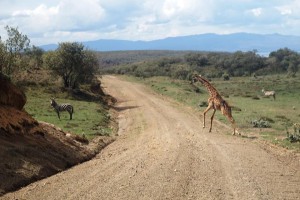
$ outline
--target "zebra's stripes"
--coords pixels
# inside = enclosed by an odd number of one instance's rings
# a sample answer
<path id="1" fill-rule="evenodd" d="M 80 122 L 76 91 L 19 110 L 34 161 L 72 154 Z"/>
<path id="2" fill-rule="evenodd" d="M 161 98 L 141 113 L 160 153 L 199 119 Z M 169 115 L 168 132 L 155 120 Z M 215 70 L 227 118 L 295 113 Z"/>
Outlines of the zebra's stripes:
<path id="1" fill-rule="evenodd" d="M 72 120 L 72 115 L 74 111 L 73 106 L 70 104 L 66 103 L 62 104 L 58 104 L 52 97 L 51 99 L 51 105 L 55 110 L 57 113 L 59 120 L 60 118 L 60 112 L 63 111 L 67 111 L 70 115 L 70 120 Z"/>

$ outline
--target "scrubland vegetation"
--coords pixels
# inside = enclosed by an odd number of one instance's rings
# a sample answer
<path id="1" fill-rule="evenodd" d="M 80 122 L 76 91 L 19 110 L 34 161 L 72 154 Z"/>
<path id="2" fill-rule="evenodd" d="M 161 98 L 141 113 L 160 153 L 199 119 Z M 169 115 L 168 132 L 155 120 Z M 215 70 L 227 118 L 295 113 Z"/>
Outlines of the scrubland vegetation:
<path id="1" fill-rule="evenodd" d="M 9 38 L 5 41 L 0 40 L 0 72 L 8 76 L 16 83 L 24 87 L 27 97 L 26 110 L 37 119 L 52 123 L 65 130 L 90 136 L 100 134 L 109 134 L 108 122 L 110 117 L 103 104 L 74 96 L 74 91 L 88 92 L 90 82 L 95 80 L 96 75 L 107 73 L 129 75 L 133 79 L 148 85 L 159 93 L 172 97 L 180 102 L 201 110 L 205 109 L 208 94 L 205 88 L 198 84 L 194 86 L 188 83 L 192 73 L 201 74 L 208 78 L 221 94 L 234 108 L 233 115 L 242 131 L 246 133 L 257 133 L 260 138 L 264 138 L 288 147 L 300 149 L 299 142 L 287 140 L 293 133 L 293 123 L 300 122 L 300 82 L 298 72 L 300 64 L 300 54 L 287 48 L 282 48 L 270 53 L 268 57 L 260 56 L 255 50 L 247 52 L 204 52 L 182 51 L 131 51 L 109 52 L 93 52 L 76 42 L 61 43 L 56 51 L 45 52 L 37 46 L 30 46 L 30 40 L 15 28 L 6 27 Z M 58 119 L 49 102 L 50 97 L 56 97 L 59 103 L 67 102 L 73 104 L 75 108 L 74 120 L 70 121 L 66 113 L 62 113 L 62 120 Z M 276 100 L 263 97 L 262 89 L 276 91 Z M 227 123 L 224 117 L 218 112 L 218 119 Z M 39 76 L 35 74 L 43 73 Z"/>
<path id="2" fill-rule="evenodd" d="M 123 74 L 132 76 L 131 80 L 138 81 L 148 85 L 159 93 L 172 97 L 178 101 L 203 111 L 207 105 L 208 94 L 205 88 L 200 83 L 195 86 L 190 85 L 189 80 L 193 73 L 201 74 L 208 78 L 226 100 L 234 107 L 233 114 L 239 126 L 245 134 L 257 134 L 257 137 L 266 139 L 292 149 L 300 149 L 300 145 L 298 140 L 289 140 L 296 134 L 293 130 L 293 124 L 300 121 L 300 106 L 299 102 L 300 96 L 300 82 L 298 72 L 300 64 L 300 54 L 287 48 L 283 48 L 273 52 L 267 57 L 260 56 L 255 51 L 227 53 L 221 52 L 186 52 L 182 54 L 175 52 L 176 56 L 172 55 L 168 51 L 166 57 L 155 59 L 130 63 L 126 62 L 113 66 L 102 68 L 103 73 L 108 73 Z M 276 91 L 276 100 L 264 96 L 261 89 L 270 90 Z M 217 111 L 217 118 L 227 124 L 227 119 Z M 202 105 L 199 109 L 198 105 Z"/>
<path id="3" fill-rule="evenodd" d="M 44 121 L 53 124 L 61 129 L 82 135 L 88 138 L 92 138 L 97 135 L 108 135 L 113 131 L 110 127 L 110 116 L 108 113 L 108 109 L 101 95 L 100 86 L 97 91 L 91 91 L 91 84 L 101 84 L 97 77 L 97 72 L 99 68 L 99 64 L 96 55 L 91 51 L 86 49 L 82 44 L 75 42 L 67 42 L 59 44 L 58 50 L 45 52 L 40 48 L 35 46 L 31 46 L 29 38 L 21 33 L 17 28 L 10 27 L 6 27 L 8 39 L 4 41 L 0 40 L 0 73 L 6 75 L 16 84 L 23 88 L 27 97 L 27 102 L 25 106 L 26 111 L 39 121 Z M 69 103 L 73 105 L 75 112 L 73 116 L 73 120 L 69 120 L 68 113 L 61 113 L 61 120 L 59 120 L 55 111 L 50 105 L 50 98 L 55 98 L 60 103 Z"/>
<path id="4" fill-rule="evenodd" d="M 204 75 L 209 78 L 218 78 L 223 77 L 224 79 L 232 77 L 244 77 L 275 74 L 286 74 L 289 76 L 294 77 L 298 71 L 300 63 L 300 54 L 287 48 L 284 48 L 270 53 L 269 57 L 264 57 L 256 53 L 256 51 L 242 52 L 240 51 L 232 53 L 218 52 L 181 52 L 182 54 L 178 52 L 173 52 L 173 55 L 167 51 L 161 53 L 166 53 L 166 57 L 139 62 L 134 62 L 130 63 L 126 60 L 122 63 L 119 62 L 115 65 L 103 69 L 103 72 L 121 74 L 127 74 L 145 78 L 155 76 L 166 76 L 178 79 L 187 80 L 190 78 L 191 74 L 196 72 Z M 130 53 L 126 59 L 130 59 Z"/>

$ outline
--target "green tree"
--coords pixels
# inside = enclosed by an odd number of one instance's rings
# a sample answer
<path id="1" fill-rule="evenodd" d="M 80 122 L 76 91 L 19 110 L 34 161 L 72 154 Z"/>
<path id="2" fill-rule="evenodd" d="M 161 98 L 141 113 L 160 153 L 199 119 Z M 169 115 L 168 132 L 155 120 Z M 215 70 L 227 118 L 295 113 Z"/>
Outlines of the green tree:
<path id="1" fill-rule="evenodd" d="M 186 65 L 176 65 L 172 67 L 174 69 L 171 69 L 172 73 L 171 74 L 172 77 L 177 79 L 181 79 L 183 80 L 188 79 L 188 76 L 191 72 L 190 67 L 189 67 Z"/>
<path id="2" fill-rule="evenodd" d="M 30 61 L 29 66 L 34 68 L 41 67 L 43 64 L 43 58 L 44 50 L 39 47 L 38 47 L 34 45 L 32 47 L 27 50 L 26 49 L 25 55 L 29 57 Z"/>
<path id="3" fill-rule="evenodd" d="M 206 55 L 203 53 L 189 53 L 191 54 L 187 54 L 185 57 L 186 62 L 191 66 L 195 66 L 202 67 L 208 64 L 208 60 L 207 55 Z"/>
<path id="4" fill-rule="evenodd" d="M 59 59 L 58 52 L 56 51 L 49 51 L 47 52 L 42 55 L 43 63 L 44 67 L 50 69 L 54 69 L 59 62 L 60 62 Z"/>
<path id="5" fill-rule="evenodd" d="M 97 71 L 98 71 L 99 67 L 99 62 L 95 53 L 91 51 L 87 50 L 86 50 L 82 53 L 84 53 L 83 60 L 83 71 L 84 73 L 80 77 L 79 82 L 82 83 L 91 83 L 94 76 Z"/>
<path id="6" fill-rule="evenodd" d="M 54 73 L 62 77 L 64 87 L 74 89 L 78 87 L 82 83 L 87 82 L 92 79 L 98 66 L 98 61 L 96 57 L 92 52 L 85 50 L 83 45 L 79 43 L 75 42 L 63 42 L 65 43 L 60 43 L 58 49 L 53 53 L 48 54 L 48 56 L 44 57 L 46 63 L 52 70 L 53 68 Z"/>
<path id="7" fill-rule="evenodd" d="M 7 64 L 7 57 L 8 55 L 6 49 L 4 41 L 3 43 L 0 36 L 0 73 L 4 73 L 5 68 Z"/>
<path id="8" fill-rule="evenodd" d="M 11 75 L 16 68 L 18 59 L 21 59 L 21 56 L 28 47 L 29 49 L 30 42 L 29 38 L 25 35 L 19 32 L 18 28 L 17 28 L 6 26 L 5 28 L 7 32 L 8 37 L 5 43 L 5 45 L 7 53 L 7 59 L 6 63 L 7 63 L 4 69 L 6 70 L 4 71 L 7 75 Z"/>
<path id="9" fill-rule="evenodd" d="M 298 54 L 294 54 L 290 56 L 289 55 L 288 62 L 289 60 L 288 64 L 289 62 L 288 66 L 288 70 L 287 68 L 289 74 L 291 74 L 293 76 L 298 72 L 300 64 L 300 55 Z"/>
<path id="10" fill-rule="evenodd" d="M 272 60 L 272 62 L 268 62 L 271 64 L 270 67 L 274 72 L 278 73 L 285 72 L 296 73 L 298 70 L 298 66 L 300 63 L 300 57 L 299 53 L 296 52 L 287 48 L 284 48 L 270 53 L 269 60 Z"/>

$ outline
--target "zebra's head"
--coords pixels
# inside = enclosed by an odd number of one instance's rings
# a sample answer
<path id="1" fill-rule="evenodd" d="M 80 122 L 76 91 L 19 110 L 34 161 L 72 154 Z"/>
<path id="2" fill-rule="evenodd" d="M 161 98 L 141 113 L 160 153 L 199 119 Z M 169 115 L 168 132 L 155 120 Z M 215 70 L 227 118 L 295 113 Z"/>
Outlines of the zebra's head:
<path id="1" fill-rule="evenodd" d="M 51 106 L 54 106 L 58 104 L 56 103 L 54 98 L 51 98 L 50 101 Z"/>

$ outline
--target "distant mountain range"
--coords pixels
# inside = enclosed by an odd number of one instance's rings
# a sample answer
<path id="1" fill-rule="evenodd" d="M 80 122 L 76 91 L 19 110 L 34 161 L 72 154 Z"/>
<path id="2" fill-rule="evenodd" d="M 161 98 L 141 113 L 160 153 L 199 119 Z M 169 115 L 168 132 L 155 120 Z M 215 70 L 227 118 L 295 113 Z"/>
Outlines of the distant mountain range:
<path id="1" fill-rule="evenodd" d="M 171 37 L 163 39 L 148 41 L 113 40 L 111 39 L 102 39 L 93 41 L 83 42 L 81 43 L 92 50 L 99 51 L 114 51 L 137 50 L 180 50 L 184 51 L 188 50 L 197 51 L 220 51 L 224 52 L 247 51 L 257 50 L 260 54 L 268 53 L 286 47 L 292 50 L 300 52 L 300 36 L 292 36 L 276 34 L 268 34 L 264 35 L 260 34 L 238 33 L 222 35 L 208 33 L 210 34 L 204 34 L 185 36 Z M 59 46 L 56 44 L 50 44 L 41 46 L 45 50 L 54 50 Z"/>

